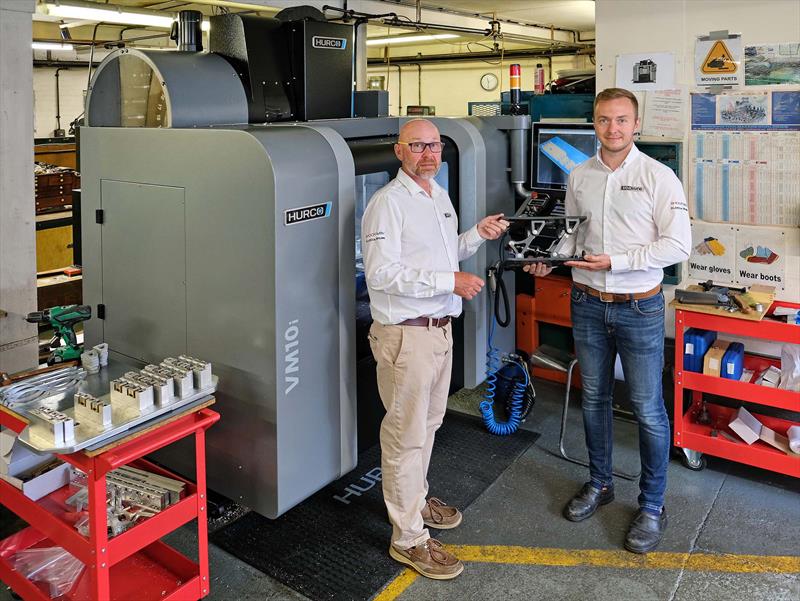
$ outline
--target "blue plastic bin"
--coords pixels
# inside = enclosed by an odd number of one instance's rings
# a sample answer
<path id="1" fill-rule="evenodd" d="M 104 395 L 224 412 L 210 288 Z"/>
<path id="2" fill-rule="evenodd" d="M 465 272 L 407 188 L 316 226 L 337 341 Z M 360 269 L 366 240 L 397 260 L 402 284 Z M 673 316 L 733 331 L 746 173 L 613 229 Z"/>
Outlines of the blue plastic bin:
<path id="1" fill-rule="evenodd" d="M 717 336 L 717 332 L 693 328 L 688 328 L 684 335 L 684 370 L 700 373 L 703 373 L 703 358 L 709 348 L 714 342 Z"/>
<path id="2" fill-rule="evenodd" d="M 721 377 L 738 381 L 741 377 L 743 372 L 744 346 L 742 343 L 732 342 L 723 356 L 720 372 Z"/>

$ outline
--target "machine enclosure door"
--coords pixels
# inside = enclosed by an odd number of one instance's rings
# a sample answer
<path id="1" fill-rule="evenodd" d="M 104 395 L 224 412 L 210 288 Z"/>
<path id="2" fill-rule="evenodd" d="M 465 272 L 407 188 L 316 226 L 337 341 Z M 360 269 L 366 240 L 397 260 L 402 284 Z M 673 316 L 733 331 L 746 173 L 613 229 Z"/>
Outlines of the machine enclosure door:
<path id="1" fill-rule="evenodd" d="M 184 188 L 105 180 L 101 184 L 101 204 L 103 212 L 103 226 L 101 230 L 102 257 L 102 302 L 114 315 L 107 314 L 103 324 L 104 340 L 117 352 L 144 361 L 160 356 L 175 356 L 185 352 L 187 335 L 186 286 L 186 240 Z M 132 285 L 130 278 L 143 273 L 148 275 Z M 136 317 L 142 315 L 148 316 L 146 322 Z"/>

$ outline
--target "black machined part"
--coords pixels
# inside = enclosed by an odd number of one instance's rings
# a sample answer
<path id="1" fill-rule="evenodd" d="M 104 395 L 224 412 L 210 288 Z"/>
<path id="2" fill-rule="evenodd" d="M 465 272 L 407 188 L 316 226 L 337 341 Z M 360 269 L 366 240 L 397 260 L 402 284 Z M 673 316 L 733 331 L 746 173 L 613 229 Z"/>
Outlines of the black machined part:
<path id="1" fill-rule="evenodd" d="M 587 220 L 585 216 L 543 216 L 526 214 L 526 207 L 523 207 L 515 216 L 506 218 L 510 223 L 507 235 L 508 240 L 504 240 L 503 246 L 504 255 L 502 261 L 504 268 L 522 267 L 528 264 L 541 262 L 554 265 L 573 260 L 581 260 L 579 256 L 565 256 L 558 254 L 558 246 L 564 240 L 566 236 L 573 235 L 579 226 Z"/>

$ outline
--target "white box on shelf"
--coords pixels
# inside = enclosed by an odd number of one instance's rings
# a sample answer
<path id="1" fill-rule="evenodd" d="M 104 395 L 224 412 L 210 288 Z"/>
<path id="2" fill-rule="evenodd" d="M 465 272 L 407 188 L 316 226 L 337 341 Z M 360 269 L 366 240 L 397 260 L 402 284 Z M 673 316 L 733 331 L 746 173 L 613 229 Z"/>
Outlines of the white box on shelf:
<path id="1" fill-rule="evenodd" d="M 13 475 L 0 474 L 0 478 L 22 491 L 25 496 L 35 501 L 68 484 L 70 475 L 70 465 L 66 463 L 60 463 L 51 469 L 32 478 L 27 479 L 25 475 L 37 468 L 30 469 Z"/>

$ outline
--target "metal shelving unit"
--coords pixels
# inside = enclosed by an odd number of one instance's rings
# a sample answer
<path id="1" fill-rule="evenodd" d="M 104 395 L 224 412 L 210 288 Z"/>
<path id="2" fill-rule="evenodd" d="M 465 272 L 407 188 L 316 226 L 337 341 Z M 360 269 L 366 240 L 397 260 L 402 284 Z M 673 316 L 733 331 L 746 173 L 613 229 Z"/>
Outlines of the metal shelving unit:
<path id="1" fill-rule="evenodd" d="M 800 392 L 771 388 L 749 382 L 744 382 L 683 370 L 684 328 L 695 327 L 733 335 L 763 339 L 781 343 L 800 344 L 800 326 L 771 320 L 753 321 L 676 309 L 675 324 L 675 390 L 674 441 L 676 446 L 698 454 L 688 465 L 694 469 L 701 469 L 702 465 L 699 461 L 703 453 L 755 466 L 800 478 L 800 456 L 787 454 L 760 441 L 748 445 L 743 441 L 730 440 L 722 436 L 712 436 L 713 431 L 723 431 L 736 415 L 736 409 L 706 402 L 711 424 L 697 423 L 695 417 L 701 409 L 704 394 L 710 394 L 800 413 Z M 743 367 L 755 370 L 756 374 L 770 365 L 780 366 L 780 360 L 746 354 Z M 753 413 L 763 424 L 784 436 L 789 427 L 800 423 Z M 770 311 L 777 307 L 800 308 L 800 304 L 775 301 Z M 684 411 L 684 390 L 691 390 L 692 402 L 688 410 Z"/>

